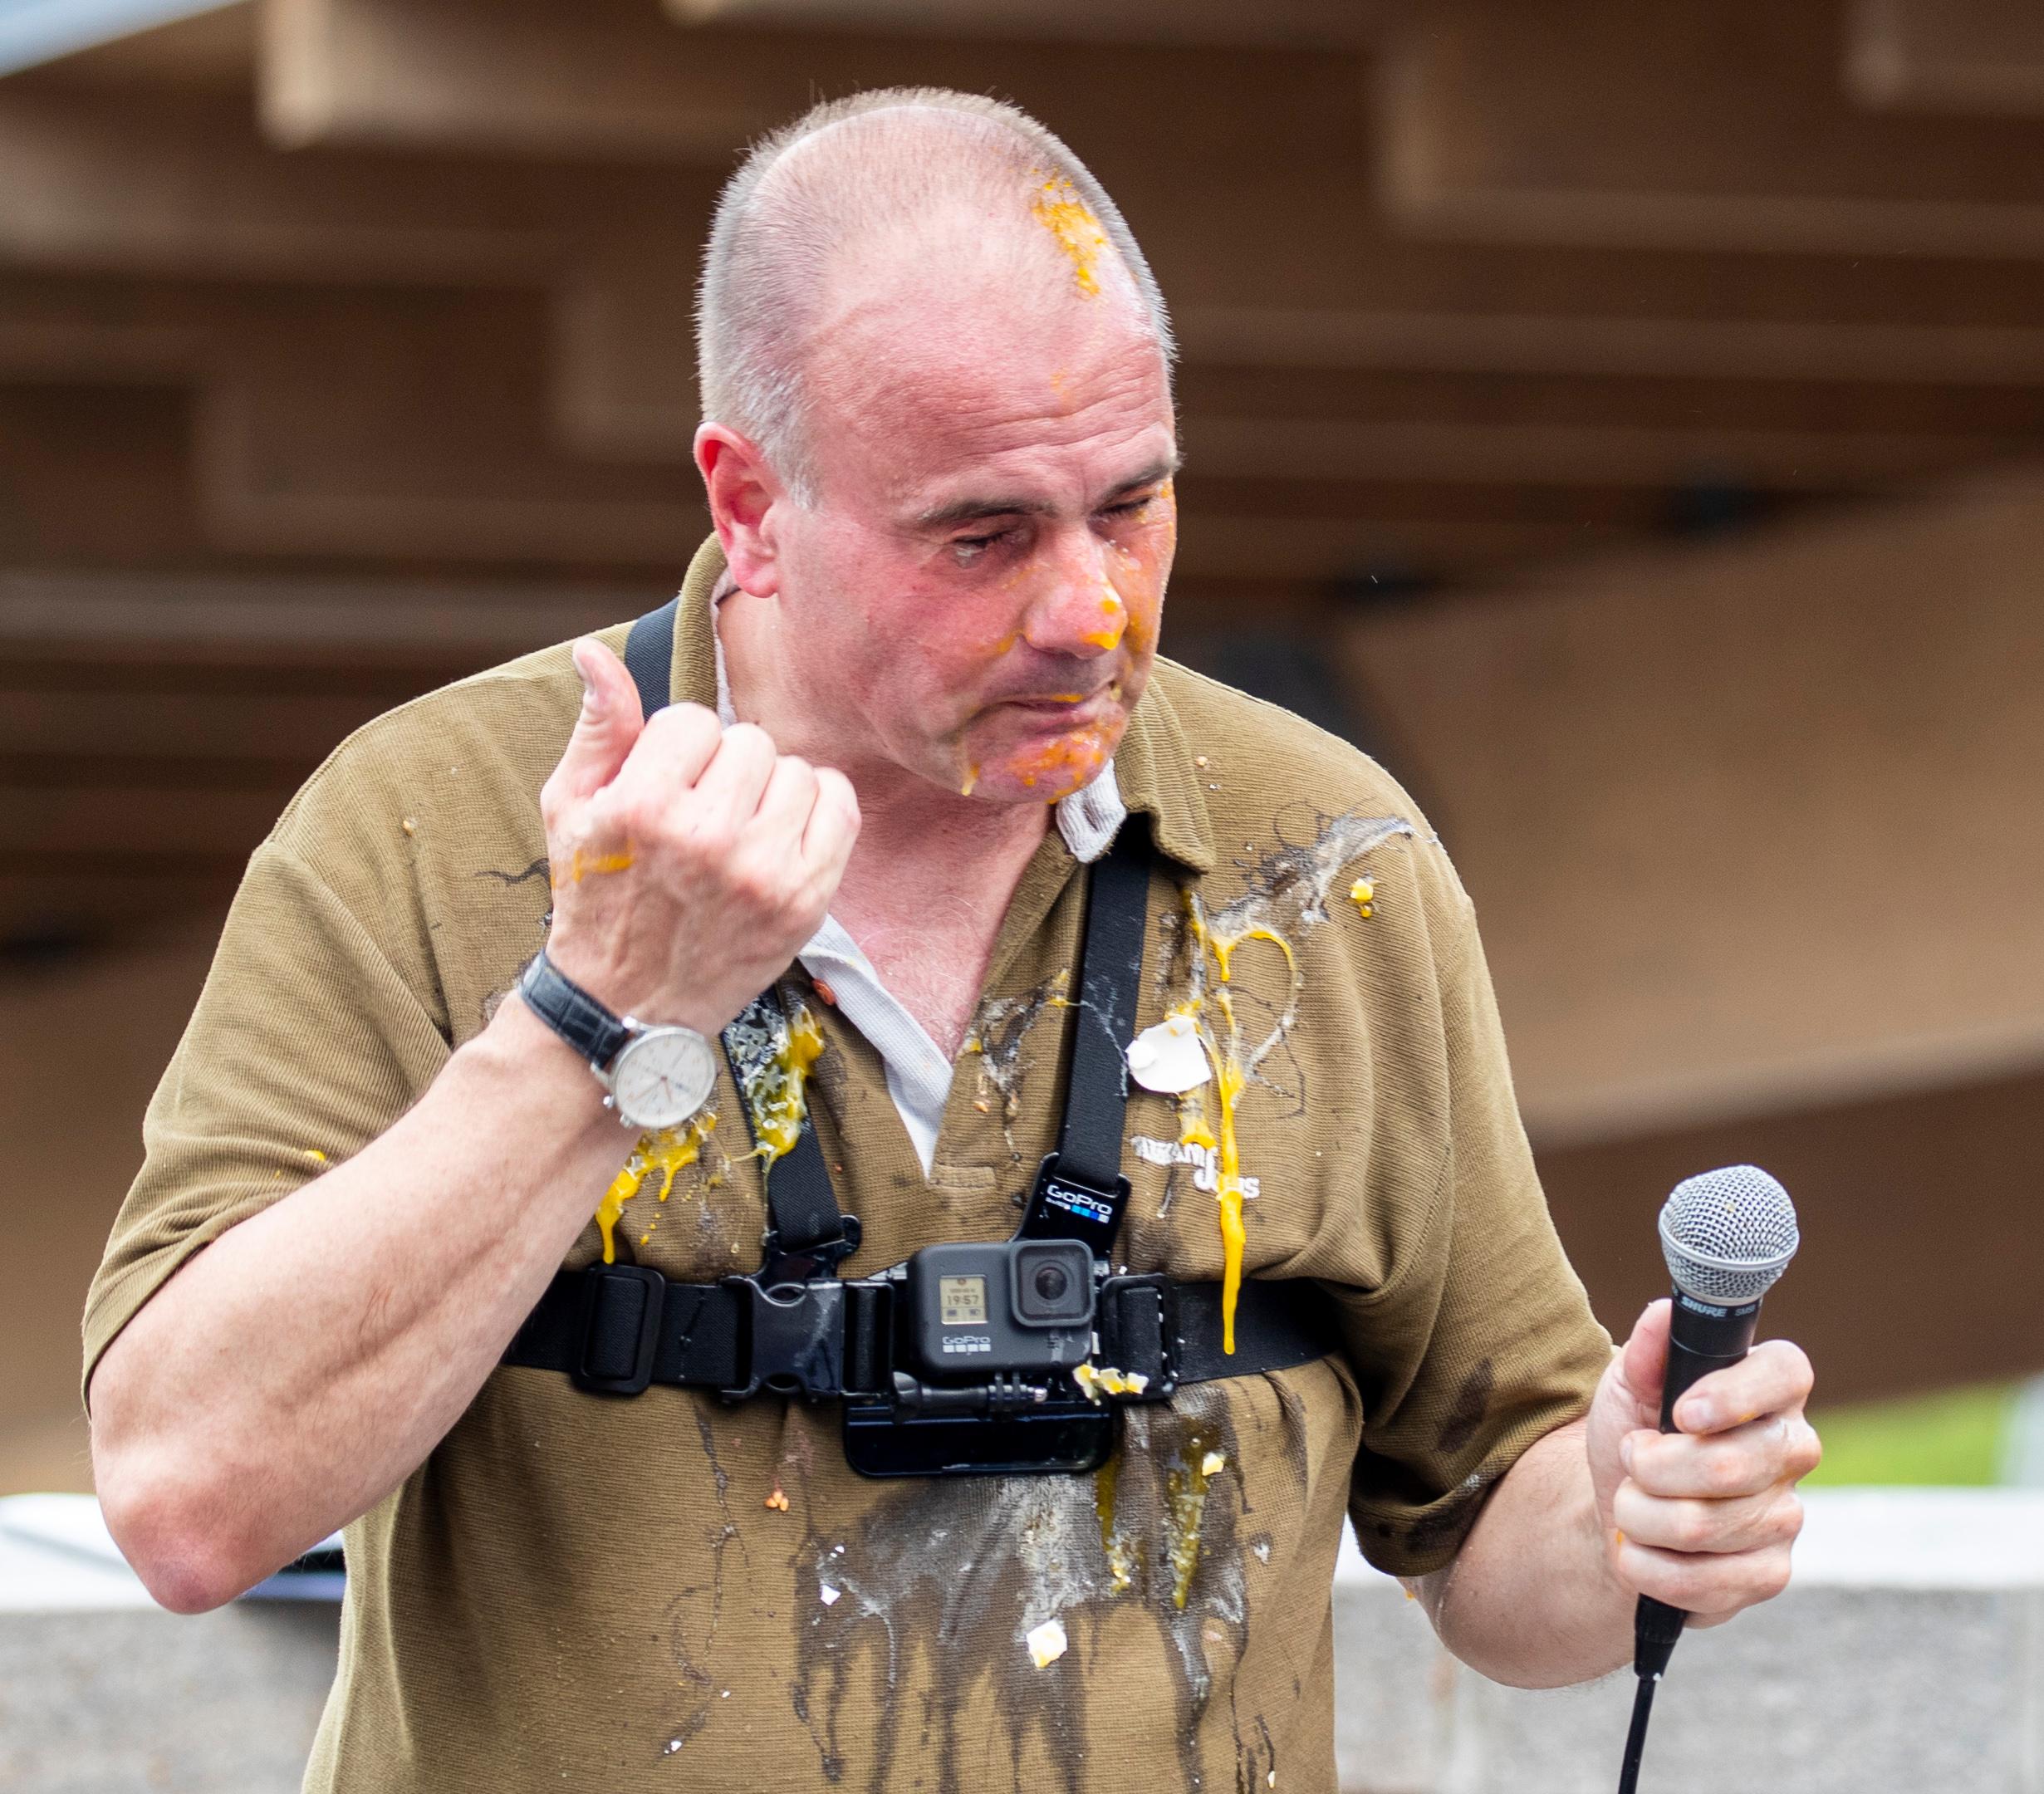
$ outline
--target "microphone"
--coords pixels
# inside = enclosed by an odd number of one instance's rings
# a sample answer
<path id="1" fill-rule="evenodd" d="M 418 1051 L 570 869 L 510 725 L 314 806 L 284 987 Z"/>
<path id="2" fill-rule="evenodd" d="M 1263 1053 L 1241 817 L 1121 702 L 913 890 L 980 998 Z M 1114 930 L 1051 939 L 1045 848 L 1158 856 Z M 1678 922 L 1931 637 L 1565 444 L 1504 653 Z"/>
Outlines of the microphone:
<path id="1" fill-rule="evenodd" d="M 1677 1185 L 1661 1210 L 1658 1230 L 1673 1287 L 1670 1337 L 1659 1424 L 1663 1433 L 1675 1431 L 1672 1412 L 1683 1395 L 1702 1376 L 1743 1360 L 1751 1348 L 1762 1296 L 1787 1267 L 1801 1241 L 1792 1203 L 1780 1182 L 1757 1167 L 1743 1164 L 1702 1174 Z M 1652 1693 L 1668 1666 L 1688 1615 L 1681 1610 L 1643 1595 L 1635 1610 L 1635 1670 L 1640 1684 L 1621 1782 L 1621 1794 L 1635 1787 Z"/>

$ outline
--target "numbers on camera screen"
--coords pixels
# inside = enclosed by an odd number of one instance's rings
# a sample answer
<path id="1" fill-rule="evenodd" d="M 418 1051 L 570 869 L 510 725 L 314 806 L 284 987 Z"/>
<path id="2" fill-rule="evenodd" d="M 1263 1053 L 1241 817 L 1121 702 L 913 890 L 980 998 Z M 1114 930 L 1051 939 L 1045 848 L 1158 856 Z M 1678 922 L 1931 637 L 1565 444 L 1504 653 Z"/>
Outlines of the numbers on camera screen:
<path id="1" fill-rule="evenodd" d="M 988 1318 L 985 1277 L 977 1275 L 942 1277 L 939 1280 L 940 1321 L 944 1326 L 987 1325 Z"/>

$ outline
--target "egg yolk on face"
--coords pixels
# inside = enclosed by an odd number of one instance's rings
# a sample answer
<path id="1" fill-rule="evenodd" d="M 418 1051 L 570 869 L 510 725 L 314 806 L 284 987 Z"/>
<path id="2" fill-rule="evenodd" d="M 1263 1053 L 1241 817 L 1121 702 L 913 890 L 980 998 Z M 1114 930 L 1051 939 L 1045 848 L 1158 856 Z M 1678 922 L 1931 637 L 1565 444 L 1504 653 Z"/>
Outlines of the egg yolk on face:
<path id="1" fill-rule="evenodd" d="M 955 756 L 959 788 L 1005 800 L 1053 803 L 1089 784 L 1113 757 L 1135 700 L 1147 680 L 1175 535 L 1175 495 L 1168 479 L 1107 507 L 1090 521 L 1088 550 L 1078 555 L 1045 529 L 1012 543 L 996 534 L 966 541 L 968 576 L 987 558 L 996 561 L 983 573 L 992 597 L 1007 600 L 1015 608 L 986 639 L 977 684 L 1014 695 L 978 708 L 962 728 Z"/>

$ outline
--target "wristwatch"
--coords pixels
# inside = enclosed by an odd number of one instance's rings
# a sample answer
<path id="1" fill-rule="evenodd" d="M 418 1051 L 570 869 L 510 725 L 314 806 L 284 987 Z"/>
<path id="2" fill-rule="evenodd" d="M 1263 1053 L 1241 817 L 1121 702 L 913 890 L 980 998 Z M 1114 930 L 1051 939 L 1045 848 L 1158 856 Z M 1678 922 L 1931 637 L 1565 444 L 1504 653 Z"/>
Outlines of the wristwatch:
<path id="1" fill-rule="evenodd" d="M 641 1130 L 676 1128 L 702 1109 L 716 1086 L 716 1058 L 711 1042 L 701 1033 L 685 1026 L 645 1024 L 630 1017 L 620 1017 L 557 969 L 542 950 L 525 967 L 517 987 L 529 1008 L 586 1060 L 623 1125 Z"/>

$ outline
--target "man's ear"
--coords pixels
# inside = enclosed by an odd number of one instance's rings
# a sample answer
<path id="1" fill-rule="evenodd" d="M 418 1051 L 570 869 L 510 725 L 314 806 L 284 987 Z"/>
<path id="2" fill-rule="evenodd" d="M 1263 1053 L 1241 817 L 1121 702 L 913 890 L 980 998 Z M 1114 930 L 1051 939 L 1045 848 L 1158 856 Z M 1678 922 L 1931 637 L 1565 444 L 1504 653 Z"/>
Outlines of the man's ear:
<path id="1" fill-rule="evenodd" d="M 694 458 L 704 483 L 709 511 L 733 579 L 740 588 L 756 596 L 770 596 L 777 591 L 777 512 L 792 501 L 786 488 L 757 443 L 722 424 L 706 422 L 699 426 L 694 444 Z"/>

